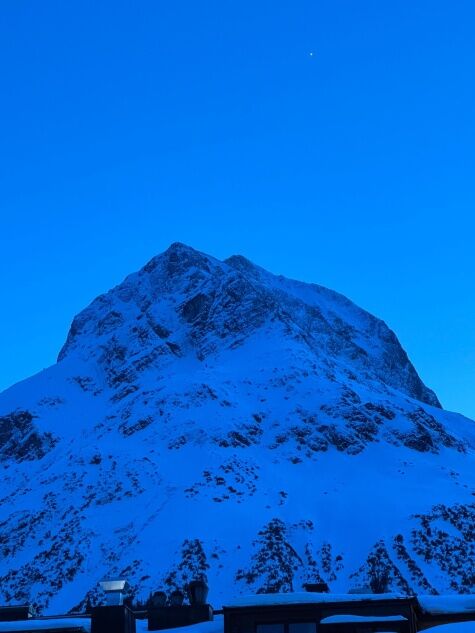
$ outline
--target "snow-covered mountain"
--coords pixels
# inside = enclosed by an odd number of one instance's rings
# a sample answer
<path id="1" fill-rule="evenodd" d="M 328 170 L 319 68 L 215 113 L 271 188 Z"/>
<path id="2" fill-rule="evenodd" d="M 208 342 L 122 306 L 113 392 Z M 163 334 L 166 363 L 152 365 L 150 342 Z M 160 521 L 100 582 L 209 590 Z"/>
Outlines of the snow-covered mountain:
<path id="1" fill-rule="evenodd" d="M 209 579 L 211 601 L 217 606 L 238 592 L 299 589 L 305 581 L 325 580 L 333 591 L 346 591 L 352 586 L 366 584 L 398 591 L 430 593 L 473 590 L 475 542 L 474 467 L 475 427 L 472 421 L 442 409 L 434 393 L 424 385 L 392 331 L 385 324 L 334 291 L 272 275 L 238 255 L 223 262 L 176 243 L 114 289 L 101 296 L 75 318 L 56 365 L 0 394 L 0 466 L 2 470 L 0 518 L 0 598 L 2 603 L 32 601 L 47 611 L 64 611 L 94 599 L 97 581 L 108 574 L 126 575 L 138 596 L 155 589 L 178 586 L 203 573 Z"/>

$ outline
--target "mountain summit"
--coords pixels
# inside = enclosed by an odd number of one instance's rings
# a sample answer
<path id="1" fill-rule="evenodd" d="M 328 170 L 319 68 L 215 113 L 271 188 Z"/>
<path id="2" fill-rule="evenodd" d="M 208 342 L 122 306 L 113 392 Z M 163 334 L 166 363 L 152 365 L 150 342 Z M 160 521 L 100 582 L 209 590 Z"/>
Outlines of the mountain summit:
<path id="1" fill-rule="evenodd" d="M 320 286 L 301 283 L 272 275 L 241 256 L 234 256 L 221 262 L 176 242 L 163 254 L 153 259 L 137 273 L 128 277 L 122 284 L 98 298 L 74 319 L 67 341 L 59 356 L 58 361 L 74 355 L 85 360 L 95 357 L 103 367 L 109 362 L 104 356 L 104 350 L 119 345 L 123 351 L 123 362 L 113 362 L 107 370 L 114 372 L 119 364 L 128 366 L 131 359 L 157 350 L 157 344 L 178 345 L 180 350 L 201 360 L 217 352 L 238 347 L 259 331 L 276 336 L 281 340 L 291 339 L 308 352 L 310 358 L 325 360 L 335 370 L 347 373 L 356 370 L 365 377 L 394 388 L 425 403 L 440 406 L 435 394 L 423 384 L 394 334 L 384 323 L 358 307 L 341 295 Z"/>
<path id="2" fill-rule="evenodd" d="M 215 605 L 239 592 L 298 590 L 304 581 L 324 581 L 336 592 L 361 584 L 407 592 L 471 591 L 473 583 L 475 512 L 473 503 L 474 429 L 473 421 L 442 410 L 435 394 L 424 385 L 393 332 L 382 322 L 337 293 L 323 287 L 275 276 L 238 255 L 221 262 L 182 244 L 175 244 L 76 315 L 56 365 L 0 394 L 0 458 L 3 469 L 0 516 L 0 590 L 4 602 L 34 602 L 42 609 L 65 610 L 95 601 L 97 581 L 107 575 L 126 575 L 137 597 L 157 588 L 180 586 L 196 576 L 207 575 Z"/>

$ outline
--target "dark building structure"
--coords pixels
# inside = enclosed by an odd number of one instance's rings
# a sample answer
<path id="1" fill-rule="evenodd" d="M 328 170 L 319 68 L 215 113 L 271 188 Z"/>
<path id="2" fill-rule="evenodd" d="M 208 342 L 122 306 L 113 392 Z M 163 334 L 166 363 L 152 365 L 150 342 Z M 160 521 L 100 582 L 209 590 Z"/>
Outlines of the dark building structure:
<path id="1" fill-rule="evenodd" d="M 213 612 L 209 604 L 193 605 L 173 604 L 160 606 L 156 604 L 144 611 L 134 612 L 124 605 L 111 605 L 93 608 L 91 614 L 56 616 L 33 617 L 29 607 L 0 607 L 0 631 L 11 631 L 12 620 L 16 620 L 14 631 L 26 633 L 40 629 L 47 633 L 133 633 L 136 629 L 141 631 L 164 630 L 195 624 L 199 627 L 200 633 L 415 633 L 441 625 L 472 621 L 475 631 L 475 595 L 424 596 L 410 597 L 391 594 L 352 594 L 344 595 L 308 593 L 262 594 L 242 597 L 224 607 L 213 623 Z"/>
<path id="2" fill-rule="evenodd" d="M 107 606 L 100 606 L 92 608 L 91 617 L 91 633 L 136 633 L 136 619 L 134 614 L 131 609 L 124 605 L 111 605 Z"/>
<path id="3" fill-rule="evenodd" d="M 458 623 L 459 622 L 475 621 L 475 595 L 467 594 L 462 595 L 422 595 L 417 597 L 416 611 L 418 631 L 422 631 L 435 626 Z"/>
<path id="4" fill-rule="evenodd" d="M 203 605 L 186 605 L 157 607 L 148 609 L 148 630 L 153 631 L 176 628 L 213 620 L 213 611 L 210 605 L 207 604 Z"/>
<path id="5" fill-rule="evenodd" d="M 475 621 L 475 595 L 421 596 L 408 597 L 391 594 L 325 594 L 306 592 L 308 593 L 263 594 L 238 598 L 235 602 L 223 607 L 224 617 L 224 633 L 414 633 L 440 625 L 471 621 Z"/>
<path id="6" fill-rule="evenodd" d="M 384 594 L 378 595 L 373 594 L 363 595 L 354 594 L 340 595 L 309 593 L 280 594 L 264 594 L 238 600 L 233 604 L 223 607 L 224 617 L 224 633 L 318 633 L 375 633 L 380 632 L 413 633 L 417 631 L 416 598 Z"/>
<path id="7" fill-rule="evenodd" d="M 0 606 L 0 621 L 6 622 L 11 621 L 19 621 L 28 619 L 34 617 L 34 612 L 30 605 L 20 605 L 16 606 Z"/>

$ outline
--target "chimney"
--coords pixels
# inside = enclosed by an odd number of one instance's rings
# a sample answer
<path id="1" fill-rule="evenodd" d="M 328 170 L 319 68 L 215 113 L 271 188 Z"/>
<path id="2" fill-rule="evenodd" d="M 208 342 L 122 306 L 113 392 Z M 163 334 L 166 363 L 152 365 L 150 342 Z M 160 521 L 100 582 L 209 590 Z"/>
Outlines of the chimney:
<path id="1" fill-rule="evenodd" d="M 207 603 L 208 587 L 206 583 L 203 579 L 198 579 L 190 582 L 186 587 L 188 597 L 190 604 L 183 604 L 184 593 L 177 588 L 169 595 L 168 605 L 163 604 L 159 604 L 158 600 L 152 600 L 148 608 L 148 631 L 155 631 L 193 625 L 199 623 L 213 620 L 213 608 Z"/>
<path id="2" fill-rule="evenodd" d="M 125 579 L 105 579 L 99 583 L 106 596 L 106 605 L 94 607 L 91 612 L 91 633 L 136 633 L 136 627 L 135 616 L 131 609 L 123 604 L 124 596 L 127 586 Z"/>
<path id="3" fill-rule="evenodd" d="M 126 579 L 105 579 L 99 583 L 102 589 L 106 595 L 106 606 L 118 606 L 123 605 L 124 594 L 127 584 Z"/>

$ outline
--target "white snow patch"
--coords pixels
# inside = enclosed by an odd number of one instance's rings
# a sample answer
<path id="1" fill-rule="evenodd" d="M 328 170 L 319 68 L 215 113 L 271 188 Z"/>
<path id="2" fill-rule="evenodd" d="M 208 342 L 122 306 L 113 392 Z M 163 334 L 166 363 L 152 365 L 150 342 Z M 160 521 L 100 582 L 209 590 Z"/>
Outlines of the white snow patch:
<path id="1" fill-rule="evenodd" d="M 383 622 L 408 621 L 405 617 L 400 615 L 390 616 L 369 616 L 347 615 L 344 614 L 340 615 L 336 615 L 327 617 L 321 620 L 320 624 L 352 623 L 369 622 Z"/>
<path id="2" fill-rule="evenodd" d="M 69 628 L 72 630 L 78 630 L 78 627 L 82 626 L 81 630 L 86 633 L 90 633 L 91 629 L 90 619 L 86 618 L 65 618 L 63 619 L 42 619 L 38 620 L 34 619 L 30 620 L 15 621 L 9 622 L 0 622 L 0 630 L 1 632 L 49 630 L 66 630 Z"/>
<path id="3" fill-rule="evenodd" d="M 245 595 L 238 597 L 224 607 L 262 606 L 294 604 L 314 604 L 344 602 L 360 602 L 365 600 L 377 602 L 387 600 L 407 600 L 407 596 L 399 594 L 324 594 L 308 592 L 294 592 L 292 593 L 283 593 L 265 594 Z"/>
<path id="4" fill-rule="evenodd" d="M 440 613 L 447 614 L 453 613 L 472 612 L 475 614 L 475 595 L 443 595 L 439 596 L 425 595 L 419 595 L 418 600 L 423 610 L 432 614 Z"/>

